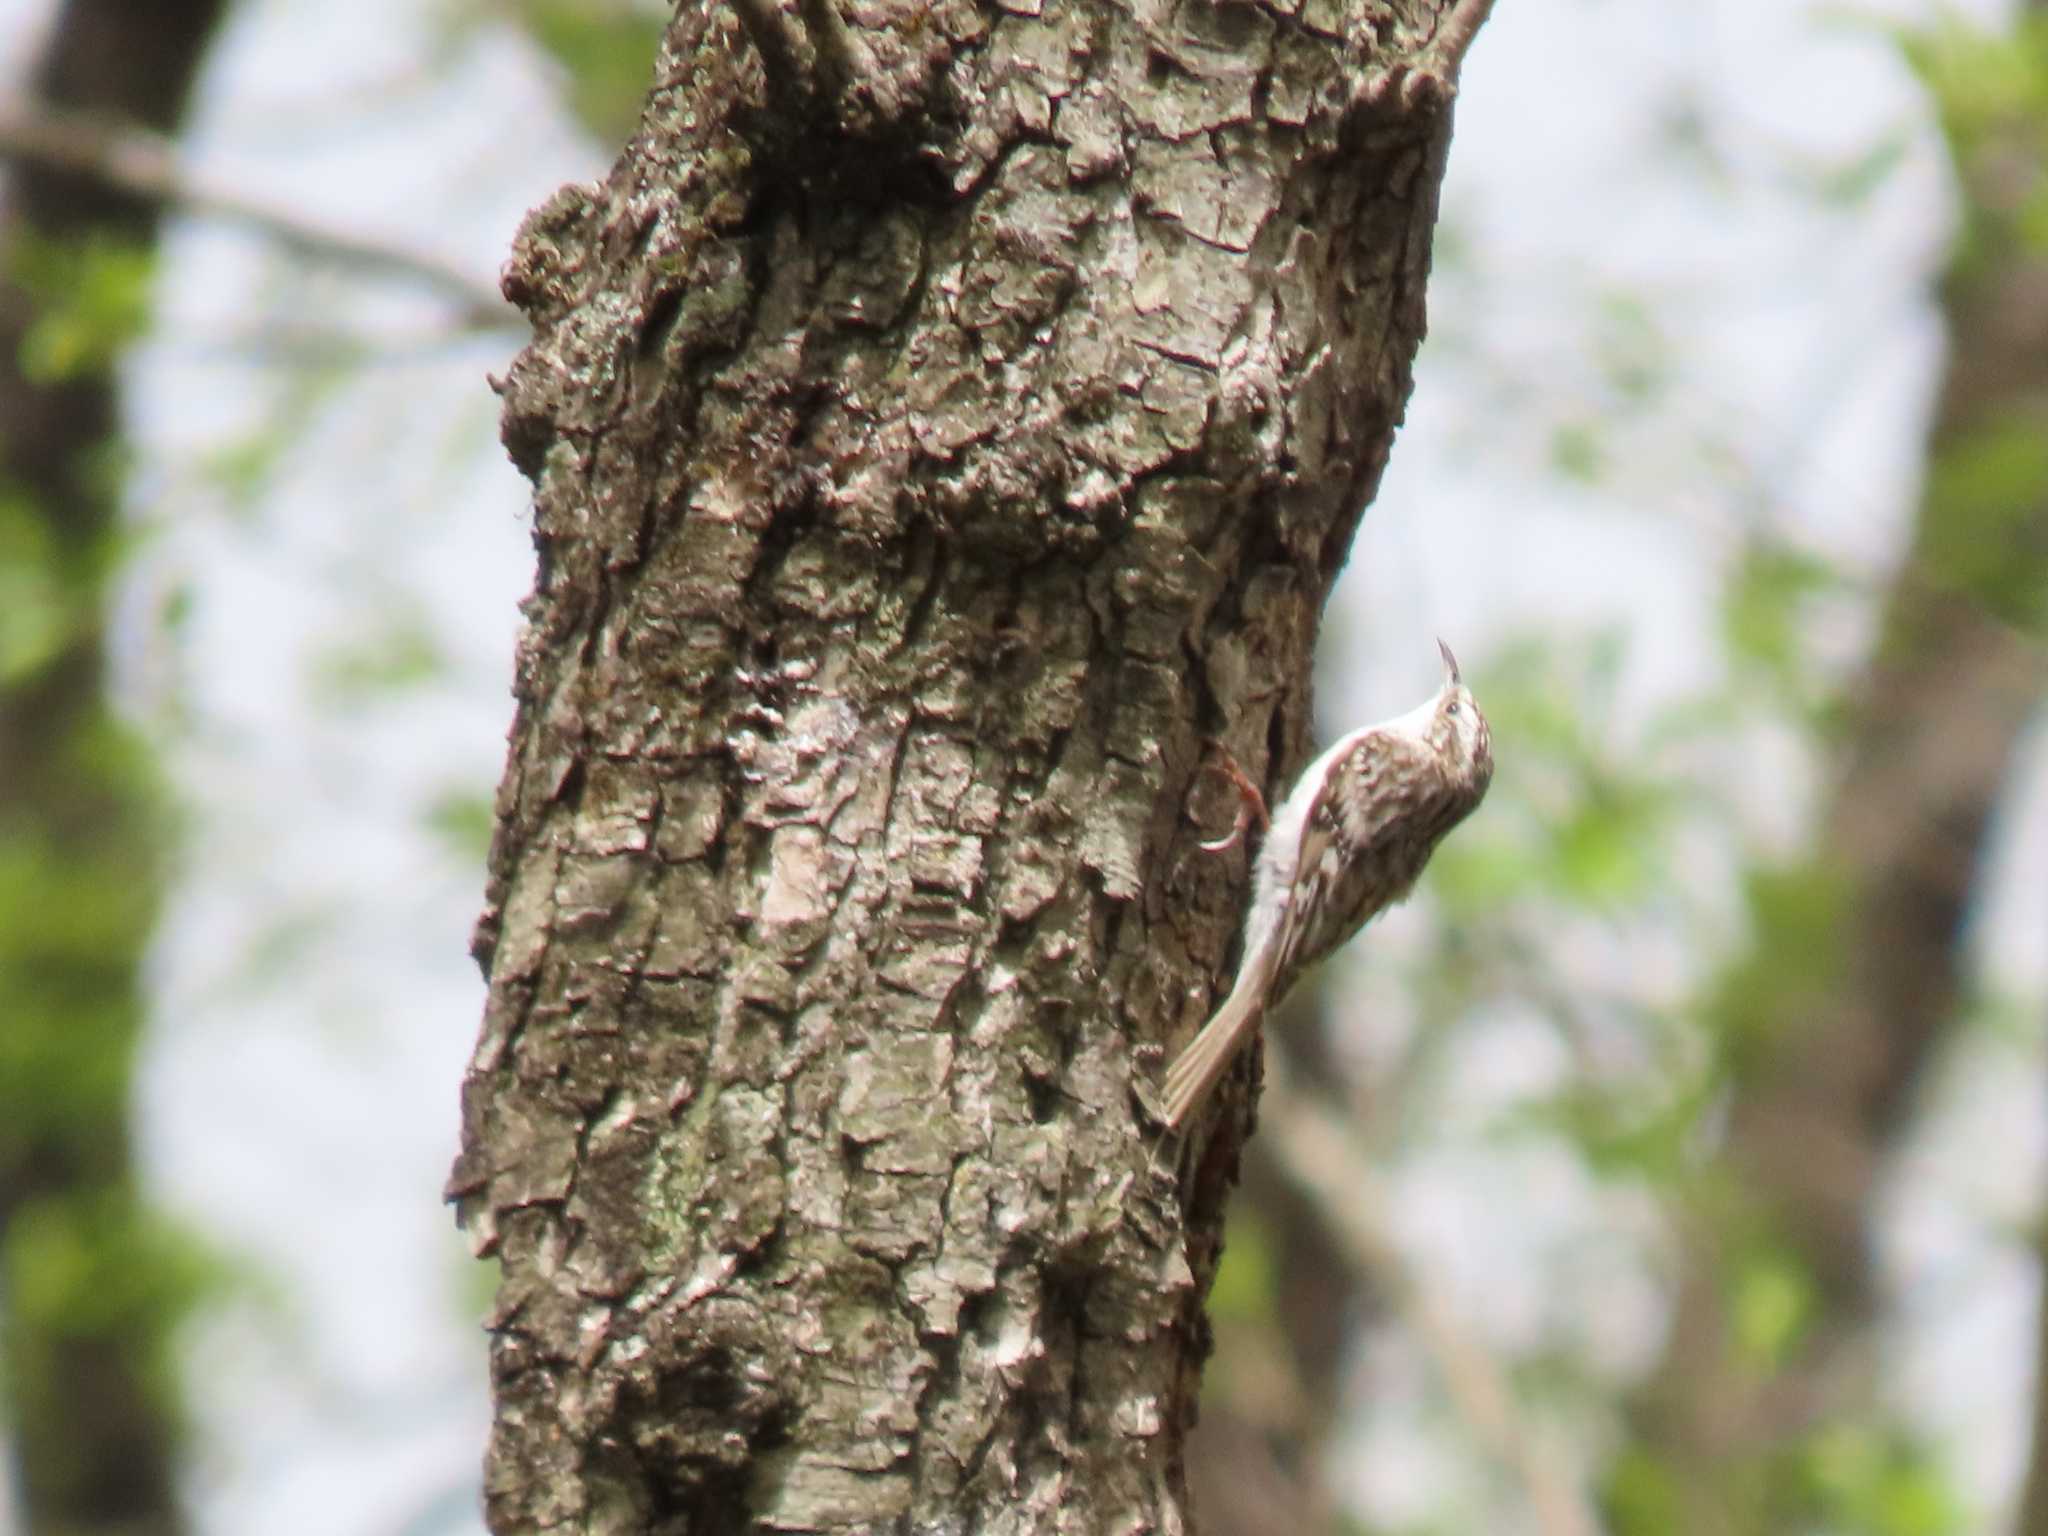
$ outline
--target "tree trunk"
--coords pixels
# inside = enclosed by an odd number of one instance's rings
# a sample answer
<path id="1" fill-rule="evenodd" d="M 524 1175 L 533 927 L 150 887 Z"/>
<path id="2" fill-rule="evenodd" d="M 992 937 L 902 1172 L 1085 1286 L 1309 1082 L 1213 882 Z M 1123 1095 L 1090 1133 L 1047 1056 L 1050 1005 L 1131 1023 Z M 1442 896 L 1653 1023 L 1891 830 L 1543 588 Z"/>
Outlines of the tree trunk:
<path id="1" fill-rule="evenodd" d="M 0 1006 L 5 1062 L 0 1068 L 0 1352 L 25 1534 L 115 1531 L 146 1536 L 182 1529 L 173 1468 L 179 1414 L 171 1379 L 171 1334 L 190 1286 L 138 1190 L 127 1117 L 143 1011 L 140 965 L 157 917 L 162 830 L 150 765 L 112 712 L 104 691 L 103 612 L 118 565 L 117 401 L 114 362 L 125 336 L 107 336 L 63 372 L 26 373 L 27 342 L 67 299 L 22 279 L 30 266 L 83 268 L 82 252 L 147 254 L 157 238 L 158 207 L 94 180 L 23 163 L 9 167 L 0 230 Z M 220 0 L 68 0 L 26 82 L 39 102 L 166 130 L 176 127 L 223 8 Z"/>
<path id="2" fill-rule="evenodd" d="M 1201 766 L 1212 733 L 1271 789 L 1306 755 L 1308 659 L 1320 608 L 1384 462 L 1409 386 L 1456 71 L 1484 4 L 1312 4 L 1299 19 L 1252 6 L 1022 8 L 752 1 L 684 7 L 670 27 L 643 126 L 604 186 L 566 188 L 527 221 L 505 279 L 536 333 L 502 385 L 506 444 L 535 484 L 537 566 L 478 953 L 491 979 L 452 1190 L 476 1247 L 499 1258 L 487 1499 L 493 1530 L 1174 1529 L 1222 1197 L 1245 1126 L 1241 1073 L 1179 1182 L 1144 1101 L 1226 982 L 1247 867 L 1195 846 L 1231 814 L 1230 789 Z"/>

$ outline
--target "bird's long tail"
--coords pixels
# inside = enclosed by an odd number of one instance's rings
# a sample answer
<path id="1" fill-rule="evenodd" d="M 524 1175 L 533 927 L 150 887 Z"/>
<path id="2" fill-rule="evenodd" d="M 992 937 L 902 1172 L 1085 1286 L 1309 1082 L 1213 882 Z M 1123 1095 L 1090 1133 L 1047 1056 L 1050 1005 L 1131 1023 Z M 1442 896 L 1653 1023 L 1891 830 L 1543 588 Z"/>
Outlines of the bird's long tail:
<path id="1" fill-rule="evenodd" d="M 1165 1078 L 1165 1116 L 1169 1129 L 1179 1129 L 1215 1086 L 1239 1049 L 1258 1024 L 1266 1001 L 1271 963 L 1269 953 L 1263 953 L 1246 961 L 1229 996 L 1170 1065 Z"/>

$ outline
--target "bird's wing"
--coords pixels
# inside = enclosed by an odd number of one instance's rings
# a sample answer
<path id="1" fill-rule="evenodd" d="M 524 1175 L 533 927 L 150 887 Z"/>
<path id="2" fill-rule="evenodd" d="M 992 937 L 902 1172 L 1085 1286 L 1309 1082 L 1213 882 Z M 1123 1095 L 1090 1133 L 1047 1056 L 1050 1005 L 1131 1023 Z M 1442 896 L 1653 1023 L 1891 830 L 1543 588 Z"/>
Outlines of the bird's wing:
<path id="1" fill-rule="evenodd" d="M 1373 878 L 1377 861 L 1370 857 L 1386 830 L 1403 815 L 1417 789 L 1434 770 L 1428 746 L 1398 731 L 1367 730 L 1327 772 L 1305 819 L 1292 899 L 1280 925 L 1278 974 L 1288 980 L 1354 933 L 1366 883 Z"/>
<path id="2" fill-rule="evenodd" d="M 1324 777 L 1303 820 L 1300 842 L 1293 868 L 1293 879 L 1275 933 L 1275 976 L 1290 979 L 1294 975 L 1310 923 L 1321 908 L 1336 861 L 1332 853 L 1338 830 L 1333 810 L 1332 784 L 1358 751 L 1364 749 L 1370 736 L 1362 738 Z"/>
<path id="3" fill-rule="evenodd" d="M 1392 823 L 1408 815 L 1418 798 L 1441 780 L 1441 768 L 1430 746 L 1408 735 L 1392 731 L 1369 731 L 1330 777 L 1332 787 L 1325 797 L 1340 804 L 1356 847 L 1372 848 Z M 1332 803 L 1332 814 L 1338 814 L 1339 804 Z"/>

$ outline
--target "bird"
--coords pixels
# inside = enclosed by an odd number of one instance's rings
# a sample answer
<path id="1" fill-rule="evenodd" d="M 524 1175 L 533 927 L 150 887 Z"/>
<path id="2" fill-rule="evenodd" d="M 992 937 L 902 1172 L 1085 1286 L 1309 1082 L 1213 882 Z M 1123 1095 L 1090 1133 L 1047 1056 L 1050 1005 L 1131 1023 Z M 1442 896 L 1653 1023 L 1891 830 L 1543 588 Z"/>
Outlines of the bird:
<path id="1" fill-rule="evenodd" d="M 1228 996 L 1168 1068 L 1163 1109 L 1168 1130 L 1179 1131 L 1207 1097 L 1243 1044 L 1302 973 L 1353 936 L 1371 917 L 1407 896 L 1440 841 L 1481 804 L 1494 773 L 1489 730 L 1448 645 L 1437 641 L 1446 674 L 1437 694 L 1406 714 L 1345 734 L 1307 767 L 1274 813 L 1256 862 L 1239 971 Z M 1251 795 L 1257 790 L 1236 774 Z"/>

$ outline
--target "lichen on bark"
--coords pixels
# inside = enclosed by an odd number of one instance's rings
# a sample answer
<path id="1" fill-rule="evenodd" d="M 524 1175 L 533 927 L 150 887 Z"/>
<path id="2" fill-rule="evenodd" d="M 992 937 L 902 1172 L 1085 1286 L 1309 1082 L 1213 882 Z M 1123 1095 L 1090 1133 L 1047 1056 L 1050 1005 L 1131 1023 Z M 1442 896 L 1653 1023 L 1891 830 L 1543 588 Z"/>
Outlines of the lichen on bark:
<path id="1" fill-rule="evenodd" d="M 491 1323 L 496 1414 L 486 1486 L 495 1531 L 1179 1529 L 1179 1454 L 1205 1340 L 1199 1312 L 1241 1116 L 1178 1179 L 1145 1108 L 1164 1047 L 1192 1031 L 1227 977 L 1245 862 L 1201 851 L 1206 735 L 1273 784 L 1305 753 L 1307 661 L 1318 611 L 1381 468 L 1408 388 L 1458 54 L 1482 5 L 995 6 L 753 1 L 684 7 L 671 25 L 641 128 L 604 185 L 566 189 L 528 219 L 504 279 L 536 333 L 502 385 L 506 445 L 533 480 L 537 561 L 479 951 L 491 984 L 451 1190 L 475 1244 L 504 1268 Z"/>

